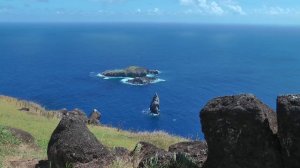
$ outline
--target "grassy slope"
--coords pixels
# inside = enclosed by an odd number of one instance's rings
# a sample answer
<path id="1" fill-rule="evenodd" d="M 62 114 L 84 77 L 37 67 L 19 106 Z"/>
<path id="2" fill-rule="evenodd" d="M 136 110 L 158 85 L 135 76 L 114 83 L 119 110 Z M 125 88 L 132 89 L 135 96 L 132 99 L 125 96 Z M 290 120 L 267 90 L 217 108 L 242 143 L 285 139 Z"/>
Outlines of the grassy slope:
<path id="1" fill-rule="evenodd" d="M 49 118 L 42 116 L 37 113 L 30 114 L 17 110 L 23 106 L 22 102 L 12 98 L 0 96 L 0 126 L 8 126 L 21 129 L 30 133 L 35 137 L 37 145 L 42 149 L 38 154 L 42 159 L 46 157 L 47 144 L 53 131 L 56 127 L 59 122 L 57 118 L 53 117 L 49 117 Z M 132 150 L 138 141 L 146 141 L 154 144 L 162 148 L 167 149 L 169 145 L 182 141 L 185 141 L 186 139 L 169 135 L 163 132 L 143 133 L 134 133 L 126 131 L 120 130 L 114 128 L 102 126 L 89 126 L 90 129 L 99 140 L 105 145 L 109 147 L 113 147 L 120 146 Z M 0 163 L 3 153 L 3 149 L 0 152 Z M 38 105 L 34 107 L 40 108 Z M 20 152 L 15 152 L 13 153 L 17 154 Z"/>

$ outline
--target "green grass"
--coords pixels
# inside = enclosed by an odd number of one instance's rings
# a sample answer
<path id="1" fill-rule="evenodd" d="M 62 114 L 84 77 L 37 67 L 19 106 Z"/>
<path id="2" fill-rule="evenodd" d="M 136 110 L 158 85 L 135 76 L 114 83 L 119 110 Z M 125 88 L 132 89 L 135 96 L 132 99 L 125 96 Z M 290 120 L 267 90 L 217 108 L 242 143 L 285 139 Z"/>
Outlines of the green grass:
<path id="1" fill-rule="evenodd" d="M 2 164 L 5 156 L 8 155 L 12 155 L 17 151 L 13 147 L 20 144 L 20 141 L 13 136 L 9 130 L 8 130 L 4 127 L 0 125 L 0 167 L 4 166 Z"/>
<path id="2" fill-rule="evenodd" d="M 21 129 L 28 132 L 33 135 L 36 140 L 36 144 L 41 148 L 41 152 L 39 154 L 40 158 L 45 158 L 46 154 L 47 146 L 51 135 L 54 130 L 59 122 L 59 120 L 55 117 L 47 115 L 43 115 L 48 112 L 40 106 L 34 103 L 30 102 L 22 101 L 12 98 L 4 96 L 0 96 L 0 125 L 12 127 Z M 130 150 L 132 150 L 139 141 L 144 141 L 152 143 L 161 148 L 166 149 L 172 144 L 177 143 L 182 141 L 186 141 L 186 139 L 180 137 L 172 136 L 168 134 L 161 131 L 151 133 L 149 132 L 145 132 L 135 133 L 121 130 L 114 128 L 103 126 L 89 126 L 89 128 L 94 135 L 98 138 L 100 142 L 109 147 L 118 147 L 116 146 L 124 147 Z M 31 111 L 35 111 L 30 113 L 17 110 L 25 106 L 29 107 Z M 5 153 L 1 149 L 0 154 Z"/>
<path id="3" fill-rule="evenodd" d="M 14 137 L 10 131 L 3 126 L 0 125 L 0 145 L 12 144 L 13 145 L 19 145 L 21 143 L 18 139 Z"/>

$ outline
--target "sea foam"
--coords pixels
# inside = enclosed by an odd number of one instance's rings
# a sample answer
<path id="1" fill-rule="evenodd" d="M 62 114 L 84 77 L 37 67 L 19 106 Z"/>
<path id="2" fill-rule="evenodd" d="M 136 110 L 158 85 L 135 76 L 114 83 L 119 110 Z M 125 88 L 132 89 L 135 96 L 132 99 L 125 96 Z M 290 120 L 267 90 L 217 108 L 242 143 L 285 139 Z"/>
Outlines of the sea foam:
<path id="1" fill-rule="evenodd" d="M 143 86 L 148 84 L 133 84 L 127 81 L 134 79 L 135 78 L 127 77 L 109 77 L 105 76 L 100 73 L 96 74 L 95 76 L 102 78 L 106 80 L 113 79 L 121 79 L 120 82 L 124 84 L 132 85 L 137 86 Z M 149 83 L 152 84 L 161 82 L 165 82 L 166 80 L 159 78 L 157 78 L 157 79 Z M 147 77 L 156 77 L 156 75 L 150 74 L 148 74 Z M 159 74 L 161 73 L 159 70 Z"/>

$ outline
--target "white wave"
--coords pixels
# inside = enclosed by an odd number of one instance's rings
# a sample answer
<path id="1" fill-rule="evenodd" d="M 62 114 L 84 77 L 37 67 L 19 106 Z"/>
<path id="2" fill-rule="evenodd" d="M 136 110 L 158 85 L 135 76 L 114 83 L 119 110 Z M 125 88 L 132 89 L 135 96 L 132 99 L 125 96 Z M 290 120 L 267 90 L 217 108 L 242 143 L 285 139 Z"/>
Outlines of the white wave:
<path id="1" fill-rule="evenodd" d="M 125 77 L 109 77 L 105 76 L 100 73 L 95 76 L 100 77 L 106 80 L 111 79 L 122 79 Z"/>
<path id="2" fill-rule="evenodd" d="M 150 108 L 142 110 L 142 113 L 145 114 L 149 114 L 150 112 Z"/>
<path id="3" fill-rule="evenodd" d="M 106 80 L 113 79 L 121 79 L 120 81 L 125 84 L 138 86 L 142 86 L 146 84 L 133 84 L 127 81 L 134 79 L 135 78 L 127 77 L 108 77 L 104 75 L 103 75 L 100 73 L 91 72 L 90 75 L 92 77 L 98 77 L 102 78 Z M 165 82 L 166 80 L 159 78 L 155 79 L 155 80 L 150 82 L 150 84 L 158 83 L 161 82 Z M 152 74 L 148 74 L 147 77 L 157 77 L 157 75 Z M 159 73 L 161 73 L 160 70 Z"/>
<path id="4" fill-rule="evenodd" d="M 165 82 L 166 80 L 159 78 L 154 81 L 150 83 L 154 83 Z"/>
<path id="5" fill-rule="evenodd" d="M 132 84 L 127 81 L 131 80 L 135 78 L 133 78 L 128 77 L 121 79 L 121 82 L 125 84 Z"/>
<path id="6" fill-rule="evenodd" d="M 150 108 L 142 110 L 142 113 L 147 115 L 154 116 L 155 117 L 160 115 L 161 114 L 157 114 L 151 113 Z"/>
<path id="7" fill-rule="evenodd" d="M 148 74 L 145 76 L 150 77 L 155 77 L 157 75 L 153 74 Z"/>
<path id="8" fill-rule="evenodd" d="M 150 113 L 151 116 L 156 116 L 154 117 L 161 115 L 159 114 Z"/>
<path id="9" fill-rule="evenodd" d="M 133 84 L 127 81 L 134 79 L 135 78 L 124 78 L 120 80 L 122 81 L 121 82 L 125 84 L 139 86 L 143 86 L 148 84 Z M 158 79 L 155 80 L 150 82 L 150 84 L 158 83 L 161 82 L 165 82 L 166 80 L 158 78 Z"/>

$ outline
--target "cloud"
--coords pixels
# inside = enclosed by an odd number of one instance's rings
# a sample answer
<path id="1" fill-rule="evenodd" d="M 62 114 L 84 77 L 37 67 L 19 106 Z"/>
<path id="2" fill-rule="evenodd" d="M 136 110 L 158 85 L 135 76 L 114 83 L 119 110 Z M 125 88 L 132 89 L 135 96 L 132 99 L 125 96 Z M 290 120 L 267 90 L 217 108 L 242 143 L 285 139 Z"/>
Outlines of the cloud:
<path id="1" fill-rule="evenodd" d="M 160 15 L 164 13 L 160 10 L 160 9 L 156 7 L 157 8 L 149 9 L 147 13 L 149 15 Z"/>
<path id="2" fill-rule="evenodd" d="M 194 4 L 194 0 L 180 0 L 180 4 L 186 6 L 193 5 Z"/>
<path id="3" fill-rule="evenodd" d="M 209 2 L 206 0 L 196 0 L 197 5 L 200 9 L 201 10 L 205 12 L 206 13 L 217 15 L 221 15 L 224 14 L 224 11 L 220 5 L 216 2 L 215 1 Z"/>
<path id="4" fill-rule="evenodd" d="M 245 13 L 244 11 L 240 5 L 236 5 L 230 4 L 226 6 L 235 13 L 242 15 L 246 15 L 246 11 Z"/>
<path id="5" fill-rule="evenodd" d="M 297 10 L 294 8 L 287 8 L 276 6 L 272 6 L 268 7 L 264 6 L 263 8 L 255 9 L 254 10 L 254 14 L 260 14 L 276 16 L 279 15 L 298 15 L 300 14 L 299 10 Z"/>
<path id="6" fill-rule="evenodd" d="M 142 13 L 142 11 L 139 7 L 136 11 L 137 14 L 138 12 L 138 14 Z"/>
<path id="7" fill-rule="evenodd" d="M 293 11 L 289 8 L 283 8 L 276 6 L 278 7 L 268 7 L 270 8 L 266 10 L 266 14 L 271 15 L 284 15 L 293 13 L 291 12 Z"/>
<path id="8" fill-rule="evenodd" d="M 195 8 L 200 11 L 196 12 L 191 12 L 189 9 L 188 13 L 198 13 L 215 15 L 221 16 L 220 15 L 228 14 L 232 13 L 242 15 L 246 15 L 246 13 L 240 5 L 236 2 L 232 0 L 189 0 L 179 0 L 180 4 L 180 5 L 185 6 L 197 7 Z"/>

